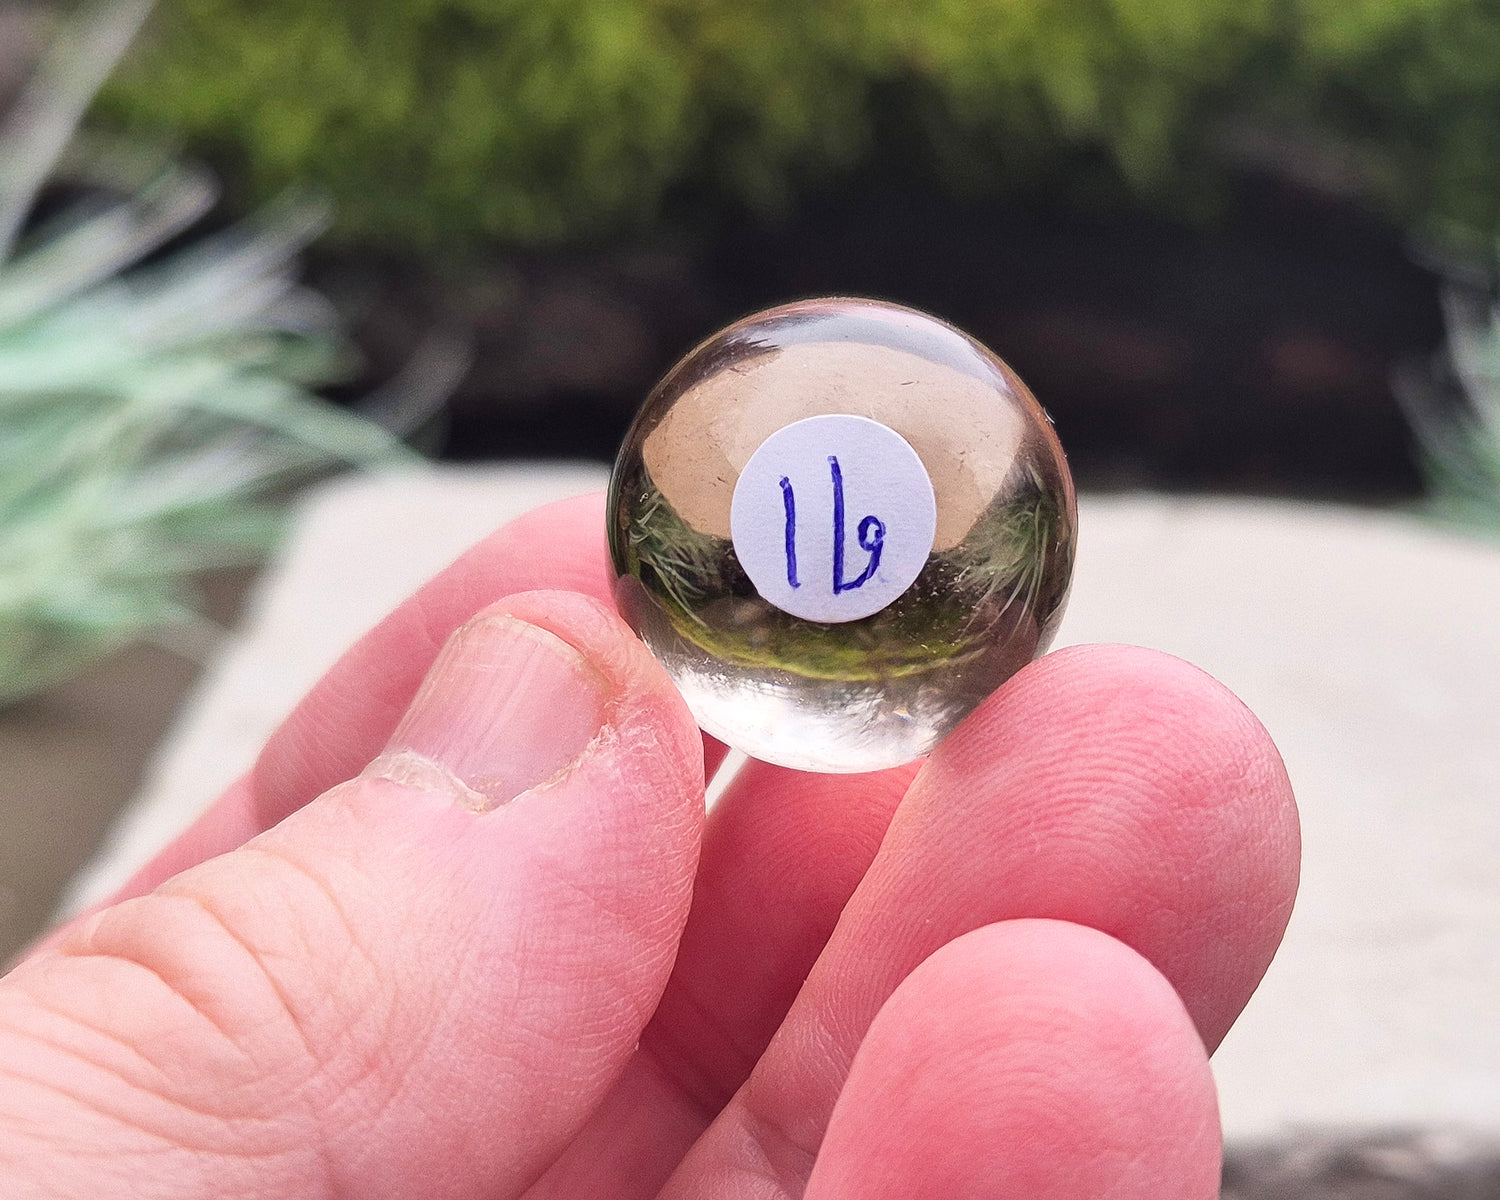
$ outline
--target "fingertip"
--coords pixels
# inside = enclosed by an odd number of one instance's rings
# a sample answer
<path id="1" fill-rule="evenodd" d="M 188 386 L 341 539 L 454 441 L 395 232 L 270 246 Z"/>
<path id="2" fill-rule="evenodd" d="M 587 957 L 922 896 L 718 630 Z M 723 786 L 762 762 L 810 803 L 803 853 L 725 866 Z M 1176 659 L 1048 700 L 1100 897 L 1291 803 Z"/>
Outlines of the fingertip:
<path id="1" fill-rule="evenodd" d="M 482 621 L 505 616 L 542 629 L 572 647 L 606 680 L 608 689 L 606 737 L 598 746 L 598 755 L 613 754 L 614 766 L 651 777 L 685 780 L 699 798 L 694 807 L 700 817 L 705 767 L 704 743 L 690 712 L 661 665 L 608 604 L 587 595 L 566 591 L 540 590 L 510 595 L 484 609 L 473 620 Z M 627 756 L 616 753 L 623 743 L 632 750 Z M 578 769 L 587 768 L 591 756 L 585 756 Z"/>
<path id="2" fill-rule="evenodd" d="M 1038 1200 L 1084 1200 L 1106 1195 L 1122 1200 L 1207 1200 L 1217 1194 L 1220 1150 L 1216 1102 L 1205 1051 L 1175 991 L 1144 959 L 1106 934 L 1061 922 L 1026 920 L 987 926 L 950 942 L 913 971 L 882 1008 L 861 1045 L 837 1103 L 806 1193 L 808 1200 L 945 1198 L 974 1195 L 1016 1195 Z"/>
<path id="3" fill-rule="evenodd" d="M 1131 645 L 1090 643 L 1061 649 L 1029 665 L 986 701 L 940 749 L 943 763 L 971 767 L 998 736 L 1009 742 L 1055 743 L 1058 729 L 1090 734 L 1126 766 L 1133 766 L 1132 755 L 1168 767 L 1187 785 L 1182 798 L 1209 805 L 1227 796 L 1213 787 L 1225 779 L 1248 785 L 1272 803 L 1268 811 L 1295 823 L 1295 809 L 1284 765 L 1267 729 L 1232 691 L 1197 666 L 1163 652 Z"/>
<path id="4" fill-rule="evenodd" d="M 957 795 L 976 805 L 1006 804 L 1008 811 L 982 820 L 1012 837 L 1020 826 L 1047 851 L 1051 869 L 1046 875 L 1021 874 L 1016 885 L 1027 915 L 1051 916 L 1097 926 L 1139 948 L 1177 985 L 1210 1048 L 1222 1038 L 1269 963 L 1293 909 L 1300 869 L 1299 823 L 1292 787 L 1279 752 L 1264 726 L 1230 690 L 1199 668 L 1165 653 L 1127 645 L 1078 645 L 1054 653 L 1028 666 L 981 706 L 934 754 L 913 792 L 930 804 Z"/>

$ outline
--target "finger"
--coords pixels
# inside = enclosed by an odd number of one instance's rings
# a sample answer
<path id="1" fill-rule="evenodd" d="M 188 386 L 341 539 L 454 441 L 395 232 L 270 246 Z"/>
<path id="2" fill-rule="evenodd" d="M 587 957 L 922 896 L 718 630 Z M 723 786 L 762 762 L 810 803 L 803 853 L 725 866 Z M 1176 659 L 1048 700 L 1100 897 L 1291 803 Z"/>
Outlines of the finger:
<path id="1" fill-rule="evenodd" d="M 616 1200 L 654 1197 L 689 1147 L 748 1076 L 787 1011 L 879 845 L 894 809 L 916 770 L 915 765 L 862 776 L 813 776 L 752 761 L 738 774 L 709 816 L 692 908 L 670 981 L 630 1066 L 590 1122 L 528 1196 L 528 1200 L 568 1200 L 580 1196 L 608 1196 Z"/>
<path id="2" fill-rule="evenodd" d="M 979 1200 L 983 1197 L 1024 1197 L 1034 1200 L 1211 1200 L 1218 1196 L 1221 1150 L 1215 1093 L 1204 1049 L 1175 991 L 1151 965 L 1117 941 L 1080 926 L 1044 921 L 1013 921 L 981 928 L 950 943 L 914 970 L 882 1007 L 858 1050 L 808 1183 L 805 1200 Z"/>
<path id="3" fill-rule="evenodd" d="M 593 495 L 558 502 L 525 514 L 471 549 L 407 600 L 345 653 L 273 735 L 250 776 L 236 784 L 114 897 L 115 901 L 141 894 L 189 866 L 240 845 L 326 789 L 358 772 L 387 740 L 445 639 L 483 606 L 516 592 L 540 589 L 572 590 L 609 603 L 612 574 L 604 535 L 603 496 Z M 711 774 L 723 758 L 724 746 L 705 737 L 705 769 Z"/>
<path id="4" fill-rule="evenodd" d="M 678 1170 L 666 1195 L 760 1195 L 768 1174 L 783 1182 L 787 1195 L 799 1195 L 855 1049 L 881 1004 L 915 966 L 949 940 L 984 924 L 1023 917 L 1049 917 L 1095 927 L 1130 945 L 1152 962 L 1177 989 L 1207 1045 L 1215 1045 L 1262 975 L 1289 915 L 1297 876 L 1296 814 L 1281 761 L 1263 728 L 1224 688 L 1177 659 L 1127 647 L 1079 647 L 1050 656 L 1021 672 L 977 711 L 930 759 L 899 808 L 877 856 L 782 1027 L 751 1077 Z"/>
<path id="5" fill-rule="evenodd" d="M 688 906 L 702 820 L 701 745 L 690 717 L 655 661 L 610 612 L 572 593 L 528 593 L 491 608 L 452 637 L 387 748 L 360 778 L 336 787 L 238 850 L 197 866 L 154 892 L 98 914 L 0 985 L 0 1193 L 55 1194 L 258 1197 L 354 1196 L 513 1197 L 561 1150 L 624 1067 L 664 986 Z"/>
<path id="6" fill-rule="evenodd" d="M 661 1069 L 709 1115 L 715 1114 L 746 1079 L 790 1007 L 877 850 L 895 810 L 917 770 L 917 764 L 866 775 L 814 775 L 751 762 L 719 801 L 708 826 L 692 910 L 669 984 L 642 1042 Z"/>

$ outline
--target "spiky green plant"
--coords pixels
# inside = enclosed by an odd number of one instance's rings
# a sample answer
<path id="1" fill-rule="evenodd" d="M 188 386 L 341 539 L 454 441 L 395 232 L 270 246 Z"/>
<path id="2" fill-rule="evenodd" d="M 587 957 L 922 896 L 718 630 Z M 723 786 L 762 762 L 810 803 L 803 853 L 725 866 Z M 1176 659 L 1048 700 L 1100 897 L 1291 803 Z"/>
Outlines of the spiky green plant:
<path id="1" fill-rule="evenodd" d="M 284 202 L 250 223 L 180 246 L 181 235 L 214 203 L 214 186 L 203 174 L 129 149 L 81 145 L 73 134 L 89 100 L 148 12 L 149 0 L 103 0 L 58 32 L 0 130 L 0 702 L 11 701 L 79 670 L 102 652 L 151 631 L 180 646 L 204 622 L 194 611 L 191 581 L 200 571 L 253 560 L 274 544 L 288 488 L 337 463 L 371 463 L 403 454 L 399 441 L 381 427 L 322 402 L 309 389 L 345 370 L 349 358 L 326 303 L 294 281 L 292 256 L 320 230 L 327 213 L 307 202 Z M 32 216 L 45 186 L 62 178 L 78 196 L 42 222 Z"/>
<path id="2" fill-rule="evenodd" d="M 1398 376 L 1396 389 L 1421 447 L 1428 483 L 1430 508 L 1443 518 L 1500 534 L 1500 307 L 1490 290 L 1475 281 L 1452 283 L 1445 293 L 1446 346 L 1431 370 L 1407 370 Z"/>

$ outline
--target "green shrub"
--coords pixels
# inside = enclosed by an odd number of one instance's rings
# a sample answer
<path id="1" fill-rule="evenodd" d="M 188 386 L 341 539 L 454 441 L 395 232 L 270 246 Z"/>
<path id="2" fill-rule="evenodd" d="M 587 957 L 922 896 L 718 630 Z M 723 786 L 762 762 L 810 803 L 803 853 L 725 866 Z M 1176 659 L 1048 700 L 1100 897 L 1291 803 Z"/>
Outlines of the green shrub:
<path id="1" fill-rule="evenodd" d="M 1367 151 L 1364 160 L 1375 195 L 1400 217 L 1441 224 L 1456 223 L 1486 234 L 1500 229 L 1500 7 L 1485 0 L 1308 0 L 1309 11 L 1303 25 L 1281 40 L 1297 51 L 1280 95 Z"/>
<path id="2" fill-rule="evenodd" d="M 1488 0 L 542 0 L 163 0 L 147 44 L 108 98 L 116 119 L 187 134 L 201 147 L 219 147 L 260 195 L 297 180 L 323 184 L 340 203 L 341 236 L 460 248 L 482 238 L 531 244 L 610 233 L 655 215 L 675 188 L 760 207 L 777 205 L 810 181 L 892 152 L 874 132 L 896 122 L 949 181 L 991 185 L 1044 179 L 1071 160 L 1103 162 L 1107 175 L 1142 193 L 1191 177 L 1226 109 L 1326 129 L 1372 150 L 1384 196 L 1401 210 L 1491 220 L 1496 189 L 1488 177 L 1500 132 L 1500 18 Z"/>

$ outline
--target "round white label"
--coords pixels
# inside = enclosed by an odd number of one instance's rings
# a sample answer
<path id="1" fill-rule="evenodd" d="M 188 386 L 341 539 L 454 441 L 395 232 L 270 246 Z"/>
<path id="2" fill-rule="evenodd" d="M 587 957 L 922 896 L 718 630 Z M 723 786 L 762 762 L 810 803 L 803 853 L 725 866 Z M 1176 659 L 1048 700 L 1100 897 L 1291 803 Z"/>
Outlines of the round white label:
<path id="1" fill-rule="evenodd" d="M 883 609 L 905 592 L 921 571 L 932 548 L 936 527 L 936 505 L 932 484 L 918 455 L 904 438 L 878 421 L 851 415 L 821 415 L 800 420 L 775 431 L 753 452 L 736 484 L 731 507 L 731 532 L 736 554 L 762 598 L 794 616 L 827 624 L 857 620 Z"/>

